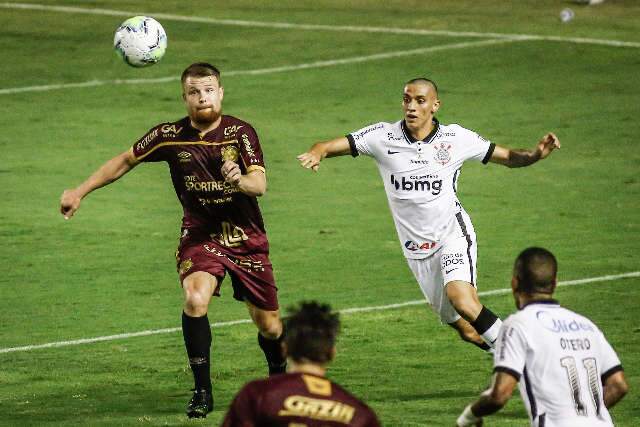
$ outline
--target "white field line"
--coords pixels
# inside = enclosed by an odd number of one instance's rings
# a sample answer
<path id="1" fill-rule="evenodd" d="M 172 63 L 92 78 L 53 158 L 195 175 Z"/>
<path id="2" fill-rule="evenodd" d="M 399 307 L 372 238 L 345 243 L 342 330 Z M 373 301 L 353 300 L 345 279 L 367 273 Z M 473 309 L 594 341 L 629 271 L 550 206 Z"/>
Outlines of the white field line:
<path id="1" fill-rule="evenodd" d="M 206 24 L 260 28 L 267 28 L 293 30 L 378 33 L 414 35 L 428 35 L 454 37 L 468 37 L 518 39 L 594 44 L 619 47 L 629 47 L 640 48 L 640 42 L 573 37 L 548 36 L 524 34 L 513 34 L 482 32 L 454 31 L 384 27 L 355 26 L 347 25 L 297 24 L 298 23 L 256 21 L 225 19 L 147 12 L 61 6 L 56 6 L 26 3 L 6 3 L 0 3 L 0 8 L 24 10 L 40 10 L 40 11 L 127 17 L 135 15 L 148 15 L 160 20 L 202 23 Z"/>
<path id="2" fill-rule="evenodd" d="M 48 343 L 44 344 L 5 348 L 0 349 L 0 354 L 5 353 L 29 351 L 39 349 L 69 346 L 145 336 L 172 333 L 180 331 L 180 327 L 167 328 L 106 336 L 74 340 Z M 628 278 L 633 278 L 640 277 L 640 271 L 632 272 L 614 275 L 610 275 L 559 282 L 557 286 L 573 286 L 599 282 L 605 282 Z M 358 307 L 340 310 L 339 313 L 344 314 L 348 314 L 377 311 L 395 309 L 409 306 L 426 304 L 425 299 L 420 299 L 401 303 L 378 306 L 362 307 Z M 231 321 L 211 323 L 211 328 L 218 328 L 241 324 L 251 323 L 251 319 L 243 319 Z M 479 296 L 486 296 L 511 293 L 510 287 L 501 289 L 479 292 Z"/>
<path id="3" fill-rule="evenodd" d="M 415 49 L 382 53 L 338 59 L 318 61 L 307 63 L 250 70 L 234 70 L 222 73 L 222 77 L 245 75 L 257 75 L 302 70 L 306 69 L 327 67 L 402 57 L 423 54 L 445 50 L 451 50 L 519 41 L 519 39 L 491 39 L 479 41 L 454 43 Z M 113 85 L 148 84 L 178 81 L 179 77 L 168 77 L 141 79 L 94 80 L 77 83 L 57 84 L 19 87 L 0 89 L 0 95 L 6 95 L 27 92 L 37 92 L 64 89 Z"/>

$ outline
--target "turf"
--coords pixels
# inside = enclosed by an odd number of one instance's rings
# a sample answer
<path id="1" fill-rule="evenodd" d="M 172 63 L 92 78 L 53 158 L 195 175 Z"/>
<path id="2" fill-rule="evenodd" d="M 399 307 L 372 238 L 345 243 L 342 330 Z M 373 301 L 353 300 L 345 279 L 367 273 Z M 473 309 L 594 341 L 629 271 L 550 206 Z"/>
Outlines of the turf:
<path id="1" fill-rule="evenodd" d="M 0 90 L 27 86 L 177 76 L 188 63 L 204 59 L 222 66 L 226 112 L 250 121 L 258 130 L 267 161 L 269 190 L 261 200 L 283 307 L 302 299 L 321 299 L 340 309 L 402 302 L 422 298 L 402 257 L 376 167 L 369 158 L 327 160 L 316 175 L 301 169 L 294 158 L 315 141 L 342 135 L 374 122 L 399 120 L 402 82 L 426 74 L 438 82 L 443 103 L 439 120 L 472 128 L 494 142 L 511 147 L 531 147 L 548 129 L 557 132 L 564 147 L 547 161 L 522 170 L 472 164 L 465 166 L 459 185 L 460 198 L 473 219 L 479 240 L 479 288 L 489 290 L 508 287 L 512 259 L 525 245 L 542 245 L 556 252 L 561 265 L 560 281 L 640 270 L 640 181 L 637 176 L 640 159 L 639 48 L 543 41 L 522 41 L 260 75 L 224 75 L 225 71 L 255 70 L 482 40 L 482 38 L 256 28 L 161 20 L 170 38 L 167 54 L 160 64 L 142 71 L 126 67 L 111 50 L 113 30 L 125 17 L 0 8 Z M 0 349 L 178 326 L 182 299 L 173 257 L 181 214 L 164 165 L 143 165 L 111 186 L 89 196 L 73 221 L 63 221 L 57 210 L 61 190 L 78 184 L 104 161 L 122 151 L 154 124 L 183 117 L 179 83 L 115 85 L 0 94 L 3 110 L 0 171 L 3 200 L 1 212 Z M 180 332 L 91 344 L 0 354 L 0 425 L 182 425 L 191 382 Z M 458 413 L 488 382 L 491 361 L 473 347 L 461 343 L 425 306 L 347 315 L 331 377 L 365 398 L 388 426 L 452 425 Z M 227 19 L 584 37 L 637 42 L 640 6 L 634 1 L 609 1 L 599 7 L 581 7 L 558 1 L 456 1 L 358 2 L 216 2 L 217 8 L 203 9 L 200 2 L 102 1 L 81 2 L 41 1 L 46 4 Z M 593 318 L 601 327 L 621 356 L 632 391 L 612 412 L 617 426 L 636 426 L 640 421 L 639 327 L 635 324 L 640 279 L 626 279 L 558 290 L 561 302 Z M 244 382 L 264 374 L 265 369 L 251 324 L 214 329 L 216 411 L 202 425 L 218 424 L 233 394 Z M 227 282 L 222 297 L 211 305 L 210 319 L 224 321 L 248 318 L 243 306 L 233 301 Z M 490 424 L 500 426 L 525 425 L 525 411 L 518 396 Z M 487 297 L 486 303 L 504 317 L 514 309 L 509 295 Z M 557 16 L 563 7 L 573 7 L 577 18 L 562 26 Z"/>

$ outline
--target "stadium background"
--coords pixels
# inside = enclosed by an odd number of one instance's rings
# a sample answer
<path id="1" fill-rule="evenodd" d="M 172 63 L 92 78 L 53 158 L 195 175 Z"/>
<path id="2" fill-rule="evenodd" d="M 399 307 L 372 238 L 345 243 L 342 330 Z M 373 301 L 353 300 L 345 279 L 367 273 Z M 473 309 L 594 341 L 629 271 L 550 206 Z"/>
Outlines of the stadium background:
<path id="1" fill-rule="evenodd" d="M 211 3 L 168 1 L 39 1 L 37 6 L 0 2 L 0 101 L 2 105 L 0 184 L 3 190 L 0 223 L 2 275 L 0 279 L 0 425 L 184 425 L 183 409 L 192 385 L 179 328 L 181 296 L 173 258 L 181 213 L 164 165 L 144 165 L 110 187 L 90 195 L 73 221 L 65 222 L 57 211 L 61 190 L 78 184 L 105 160 L 122 151 L 154 124 L 183 117 L 178 75 L 192 61 L 206 60 L 221 66 L 225 91 L 224 111 L 249 121 L 257 128 L 267 160 L 269 191 L 260 201 L 267 226 L 282 306 L 313 297 L 343 309 L 398 304 L 422 299 L 401 254 L 375 164 L 367 159 L 339 158 L 323 164 L 318 175 L 301 169 L 294 158 L 314 141 L 337 136 L 377 121 L 399 120 L 402 82 L 424 74 L 438 82 L 443 106 L 438 116 L 445 123 L 459 123 L 504 146 L 528 148 L 549 129 L 558 133 L 564 147 L 549 160 L 524 170 L 469 164 L 463 169 L 458 194 L 474 221 L 479 240 L 479 290 L 499 292 L 484 298 L 503 317 L 514 309 L 510 294 L 499 291 L 508 287 L 513 257 L 526 245 L 543 245 L 558 254 L 562 281 L 631 273 L 635 275 L 558 289 L 557 296 L 567 306 L 589 316 L 601 326 L 623 360 L 632 393 L 611 412 L 618 426 L 639 425 L 640 350 L 638 325 L 640 165 L 640 77 L 639 3 L 632 0 L 608 1 L 601 6 L 581 7 L 567 1 L 350 1 L 228 1 Z M 472 346 L 461 343 L 423 304 L 345 313 L 339 355 L 329 375 L 368 402 L 388 426 L 451 426 L 462 407 L 487 385 L 491 360 Z M 264 365 L 251 324 L 224 324 L 214 328 L 215 413 L 195 426 L 217 424 L 233 395 L 245 381 L 264 375 Z M 113 31 L 126 17 L 141 13 L 156 17 L 168 31 L 169 49 L 161 63 L 148 69 L 129 69 L 111 50 Z M 222 298 L 213 302 L 209 316 L 213 323 L 247 319 L 245 307 L 233 301 L 226 281 Z M 518 395 L 488 425 L 525 426 L 525 412 Z M 47 348 L 28 346 L 163 329 L 171 330 L 153 335 Z M 558 16 L 564 7 L 572 7 L 576 18 L 563 25 Z M 326 26 L 274 26 L 272 22 Z M 376 31 L 334 26 L 381 27 Z"/>

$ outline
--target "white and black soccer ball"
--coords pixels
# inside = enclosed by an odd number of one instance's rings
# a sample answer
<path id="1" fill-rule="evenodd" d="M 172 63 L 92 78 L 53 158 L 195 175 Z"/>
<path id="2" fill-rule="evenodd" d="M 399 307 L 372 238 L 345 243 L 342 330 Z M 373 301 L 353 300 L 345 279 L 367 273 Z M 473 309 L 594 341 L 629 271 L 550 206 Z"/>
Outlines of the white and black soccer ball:
<path id="1" fill-rule="evenodd" d="M 165 31 L 159 22 L 150 17 L 144 16 L 136 16 L 126 20 L 117 28 L 114 38 L 114 48 L 117 54 L 122 57 L 127 64 L 134 67 L 144 67 L 152 65 L 156 63 L 164 56 L 167 45 L 167 37 Z"/>

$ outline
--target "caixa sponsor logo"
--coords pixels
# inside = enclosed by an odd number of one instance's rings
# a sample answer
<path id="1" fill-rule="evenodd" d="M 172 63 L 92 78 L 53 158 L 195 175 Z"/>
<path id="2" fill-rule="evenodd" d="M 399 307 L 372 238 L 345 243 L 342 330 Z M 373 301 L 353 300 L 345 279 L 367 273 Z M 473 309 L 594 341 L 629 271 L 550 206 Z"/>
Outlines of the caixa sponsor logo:
<path id="1" fill-rule="evenodd" d="M 432 249 L 436 246 L 437 242 L 427 242 L 420 244 L 417 243 L 411 240 L 407 240 L 404 244 L 405 248 L 410 251 L 424 250 L 428 250 Z"/>
<path id="2" fill-rule="evenodd" d="M 409 178 L 403 177 L 399 181 L 392 173 L 391 178 L 391 182 L 394 186 L 396 190 L 411 191 L 424 191 L 431 192 L 431 194 L 436 195 L 440 194 L 442 187 L 442 179 L 430 179 L 430 175 L 420 176 L 409 176 Z"/>

